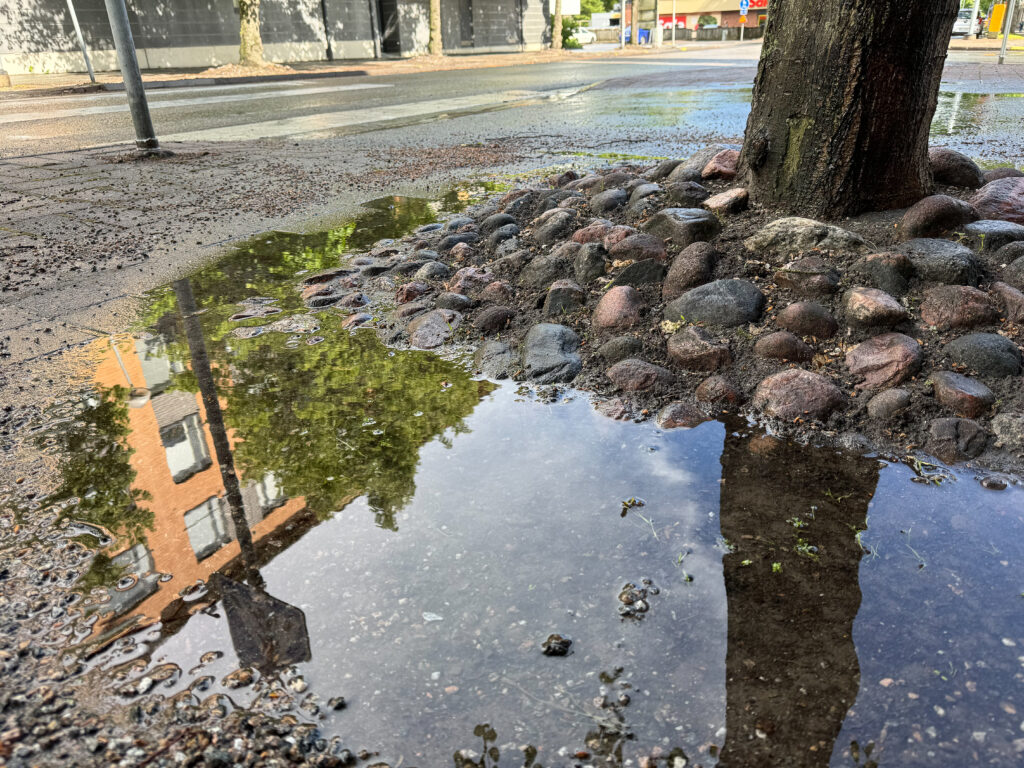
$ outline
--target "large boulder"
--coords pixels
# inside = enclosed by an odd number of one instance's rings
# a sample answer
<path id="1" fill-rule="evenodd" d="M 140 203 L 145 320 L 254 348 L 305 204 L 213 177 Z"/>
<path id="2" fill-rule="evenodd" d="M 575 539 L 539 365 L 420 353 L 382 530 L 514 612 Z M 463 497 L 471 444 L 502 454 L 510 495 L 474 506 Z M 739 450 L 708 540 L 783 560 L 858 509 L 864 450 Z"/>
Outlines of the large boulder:
<path id="1" fill-rule="evenodd" d="M 971 198 L 970 202 L 976 209 L 981 217 L 988 219 L 1001 219 L 1024 225 L 1024 178 L 1018 177 L 1013 177 L 994 180 L 985 185 Z"/>
<path id="2" fill-rule="evenodd" d="M 977 285 L 981 269 L 971 248 L 950 241 L 938 239 L 918 238 L 903 243 L 898 250 L 910 260 L 918 277 L 923 281 L 950 284 Z"/>
<path id="3" fill-rule="evenodd" d="M 975 288 L 959 285 L 937 286 L 925 291 L 924 300 L 920 308 L 921 320 L 928 325 L 944 330 L 952 328 L 967 328 L 996 323 L 998 319 L 998 306 L 987 294 Z"/>
<path id="4" fill-rule="evenodd" d="M 944 350 L 952 363 L 974 371 L 983 376 L 996 377 L 1014 376 L 1021 372 L 1022 364 L 1022 354 L 1020 348 L 1011 340 L 998 334 L 990 333 L 972 333 L 955 339 L 946 345 Z"/>
<path id="5" fill-rule="evenodd" d="M 928 158 L 935 181 L 944 184 L 975 189 L 980 187 L 984 182 L 980 168 L 975 162 L 965 155 L 956 151 L 943 148 L 931 148 L 928 153 Z"/>
<path id="6" fill-rule="evenodd" d="M 834 251 L 857 253 L 867 252 L 870 248 L 867 242 L 858 235 L 835 226 L 809 219 L 797 217 L 786 217 L 771 222 L 754 235 L 743 242 L 746 248 L 755 253 L 785 258 L 795 256 L 811 250 Z"/>
<path id="7" fill-rule="evenodd" d="M 737 326 L 756 321 L 761 317 L 765 303 L 765 296 L 753 283 L 739 279 L 723 279 L 693 288 L 668 304 L 664 311 L 665 319 L 676 321 L 683 319 L 687 322 L 694 322 L 727 327 Z"/>
<path id="8" fill-rule="evenodd" d="M 829 379 L 821 375 L 800 369 L 789 369 L 774 374 L 766 378 L 758 385 L 753 398 L 754 406 L 764 411 L 767 415 L 787 421 L 791 421 L 798 418 L 824 420 L 833 412 L 845 405 L 847 398 Z"/>
<path id="9" fill-rule="evenodd" d="M 931 195 L 920 200 L 906 211 L 899 225 L 900 234 L 905 239 L 937 237 L 962 228 L 966 224 L 975 221 L 979 218 L 977 211 L 967 202 L 945 195 Z"/>
<path id="10" fill-rule="evenodd" d="M 525 337 L 523 356 L 523 369 L 527 378 L 542 384 L 565 382 L 571 381 L 582 370 L 582 362 L 577 351 L 579 347 L 579 338 L 573 330 L 565 326 L 547 323 L 542 323 L 532 327 Z"/>
<path id="11" fill-rule="evenodd" d="M 852 375 L 863 380 L 857 385 L 857 389 L 872 390 L 883 389 L 895 386 L 914 376 L 920 369 L 924 357 L 919 343 L 905 334 L 887 333 L 872 338 L 854 347 L 847 353 L 845 362 Z"/>
<path id="12" fill-rule="evenodd" d="M 699 208 L 666 208 L 655 214 L 643 227 L 645 231 L 658 236 L 681 247 L 685 247 L 695 242 L 710 240 L 720 232 L 721 225 L 717 217 L 710 212 Z"/>

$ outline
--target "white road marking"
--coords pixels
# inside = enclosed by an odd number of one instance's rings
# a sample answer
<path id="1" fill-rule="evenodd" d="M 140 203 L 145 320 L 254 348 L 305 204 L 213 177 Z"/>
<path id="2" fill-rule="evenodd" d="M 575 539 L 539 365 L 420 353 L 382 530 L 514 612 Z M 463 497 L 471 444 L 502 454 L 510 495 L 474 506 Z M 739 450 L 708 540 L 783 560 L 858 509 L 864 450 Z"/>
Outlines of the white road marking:
<path id="1" fill-rule="evenodd" d="M 230 102 L 250 101 L 291 96 L 302 96 L 326 93 L 385 88 L 391 88 L 392 84 L 367 84 L 297 88 L 264 93 L 223 95 L 189 98 L 150 100 L 149 105 L 151 109 L 171 107 L 195 106 L 205 104 L 219 104 Z M 41 120 L 53 120 L 99 114 L 128 111 L 127 102 L 114 105 L 97 106 L 47 112 L 36 112 L 5 114 L 0 113 L 0 124 Z M 123 92 L 120 97 L 125 98 Z"/>
<path id="2" fill-rule="evenodd" d="M 511 91 L 409 103 L 380 107 L 331 112 L 173 134 L 160 137 L 165 142 L 198 141 L 231 141 L 288 136 L 318 132 L 329 132 L 336 129 L 392 120 L 431 115 L 438 115 L 483 107 L 495 106 L 539 99 L 560 100 L 579 92 L 578 88 L 550 91 Z"/>

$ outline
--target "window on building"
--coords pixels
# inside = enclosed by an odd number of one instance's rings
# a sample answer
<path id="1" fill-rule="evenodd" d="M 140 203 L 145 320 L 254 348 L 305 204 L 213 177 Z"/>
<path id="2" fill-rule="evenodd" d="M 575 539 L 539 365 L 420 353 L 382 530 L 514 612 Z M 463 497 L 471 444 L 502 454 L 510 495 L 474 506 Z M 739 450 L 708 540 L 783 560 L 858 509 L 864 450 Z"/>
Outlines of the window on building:
<path id="1" fill-rule="evenodd" d="M 186 512 L 184 516 L 184 521 L 190 544 L 195 554 L 197 561 L 201 561 L 214 553 L 231 540 L 231 536 L 223 504 L 218 497 L 211 497 L 201 505 Z"/>

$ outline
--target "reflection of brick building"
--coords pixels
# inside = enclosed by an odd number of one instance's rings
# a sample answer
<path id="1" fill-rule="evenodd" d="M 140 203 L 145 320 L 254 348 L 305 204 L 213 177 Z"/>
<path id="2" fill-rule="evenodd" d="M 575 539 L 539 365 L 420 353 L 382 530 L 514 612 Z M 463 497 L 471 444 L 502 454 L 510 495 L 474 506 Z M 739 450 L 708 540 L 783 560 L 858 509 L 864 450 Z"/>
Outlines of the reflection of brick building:
<path id="1" fill-rule="evenodd" d="M 135 390 L 128 411 L 130 433 L 126 439 L 133 452 L 129 462 L 136 473 L 134 489 L 148 493 L 148 500 L 140 502 L 154 513 L 154 525 L 142 542 L 117 544 L 113 562 L 135 576 L 124 580 L 123 591 L 111 590 L 110 612 L 96 625 L 97 634 L 116 633 L 123 627 L 166 619 L 168 611 L 181 611 L 179 592 L 228 567 L 240 555 L 219 469 L 210 459 L 211 440 L 198 393 L 167 389 L 176 370 L 163 354 L 158 340 L 135 340 L 122 336 L 115 345 L 106 341 L 96 343 L 106 347 L 95 373 L 95 384 L 104 388 L 119 386 Z M 304 499 L 283 499 L 271 474 L 254 482 L 241 477 L 246 518 L 256 543 L 304 510 Z M 120 621 L 129 612 L 138 619 L 132 622 Z M 160 582 L 160 574 L 172 574 L 170 581 Z M 149 399 L 137 391 L 141 389 L 149 390 Z"/>

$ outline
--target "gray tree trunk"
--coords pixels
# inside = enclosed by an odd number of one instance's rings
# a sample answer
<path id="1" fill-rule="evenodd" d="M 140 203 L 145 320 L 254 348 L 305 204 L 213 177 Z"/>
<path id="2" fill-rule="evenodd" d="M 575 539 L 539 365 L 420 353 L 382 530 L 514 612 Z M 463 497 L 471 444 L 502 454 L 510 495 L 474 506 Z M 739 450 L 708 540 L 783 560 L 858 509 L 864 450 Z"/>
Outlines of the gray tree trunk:
<path id="1" fill-rule="evenodd" d="M 931 192 L 933 182 L 927 159 L 928 137 L 949 38 L 958 8 L 958 0 L 775 0 L 768 20 L 740 162 L 755 201 L 802 215 L 829 218 L 907 206 Z"/>
<path id="2" fill-rule="evenodd" d="M 443 46 L 441 20 L 441 0 L 430 0 L 429 7 L 429 53 L 433 56 L 439 56 L 443 55 Z"/>
<path id="3" fill-rule="evenodd" d="M 552 22 L 552 40 L 551 45 L 552 49 L 558 50 L 562 48 L 562 0 L 555 0 L 554 10 Z"/>
<path id="4" fill-rule="evenodd" d="M 239 0 L 240 30 L 240 38 L 239 59 L 242 66 L 260 67 L 265 64 L 259 17 L 259 0 Z"/>

